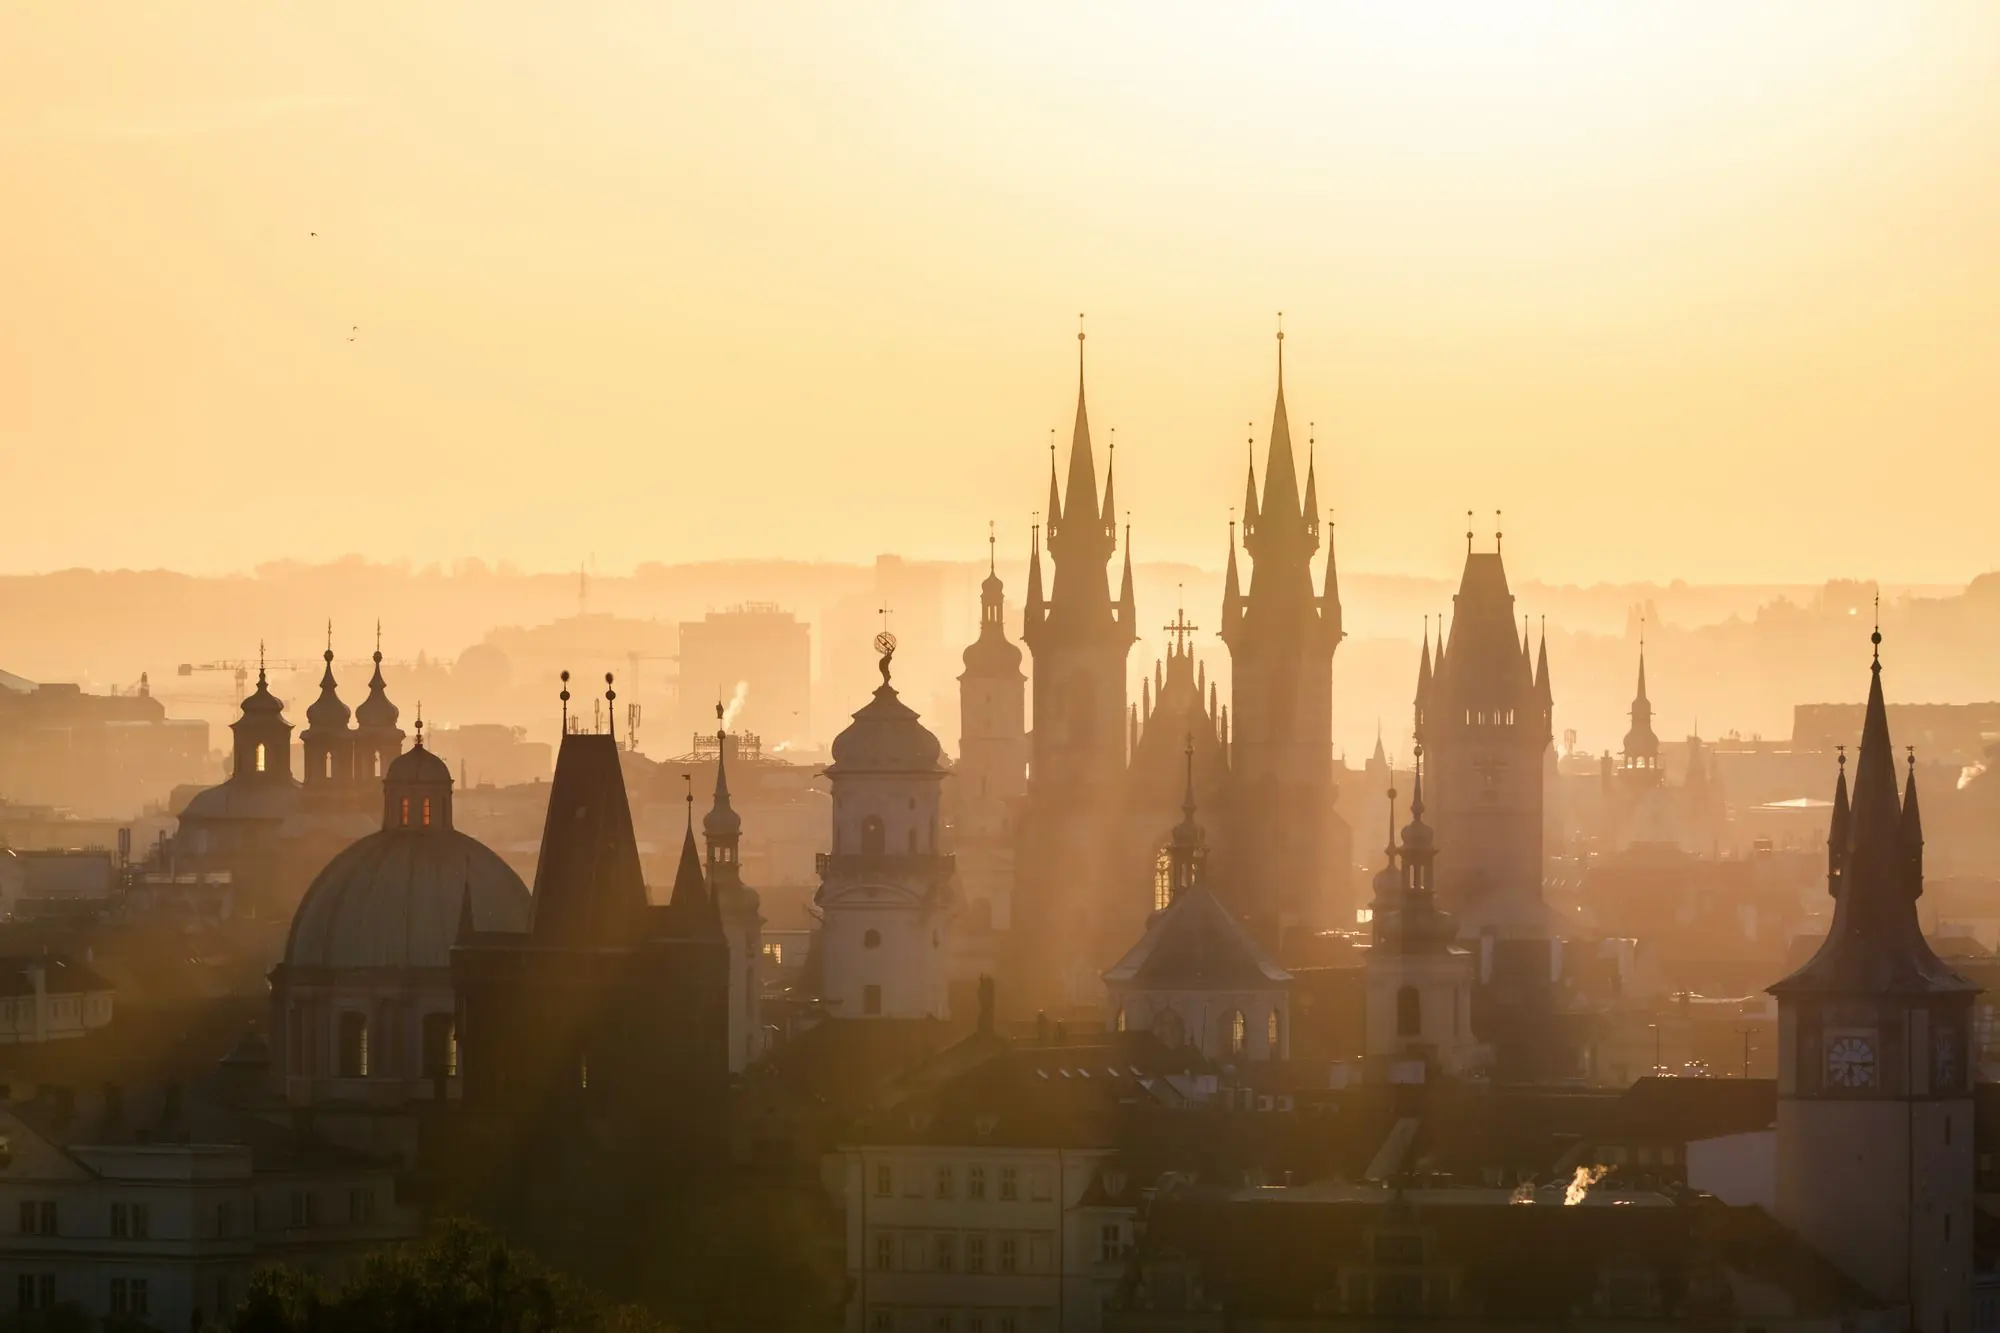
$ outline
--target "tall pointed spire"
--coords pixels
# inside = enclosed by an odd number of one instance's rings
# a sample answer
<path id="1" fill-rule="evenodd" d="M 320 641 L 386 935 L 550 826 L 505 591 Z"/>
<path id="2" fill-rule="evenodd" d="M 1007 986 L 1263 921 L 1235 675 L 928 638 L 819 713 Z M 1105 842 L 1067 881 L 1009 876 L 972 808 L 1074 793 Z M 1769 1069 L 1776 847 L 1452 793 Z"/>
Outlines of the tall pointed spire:
<path id="1" fill-rule="evenodd" d="M 1847 856 L 1848 843 L 1851 833 L 1851 810 L 1846 769 L 1847 759 L 1844 746 L 1837 747 L 1838 774 L 1835 794 L 1830 817 L 1828 840 L 1828 894 L 1837 901 L 1841 895 Z"/>
<path id="2" fill-rule="evenodd" d="M 1850 808 L 1845 819 L 1847 834 L 1844 852 L 1829 846 L 1829 879 L 1836 898 L 1833 924 L 1823 945 L 1808 963 L 1769 989 L 1780 996 L 1804 992 L 1854 996 L 1963 994 L 1979 989 L 1940 960 L 1923 936 L 1914 899 L 1921 893 L 1921 824 L 1915 809 L 1913 772 L 1906 801 L 1899 801 L 1882 685 L 1879 626 L 1872 636 L 1875 652 Z M 1831 833 L 1837 833 L 1843 816 L 1837 787 Z"/>
<path id="3" fill-rule="evenodd" d="M 1097 495 L 1093 453 L 1086 406 L 1083 349 L 1085 335 L 1080 326 L 1078 334 L 1078 394 L 1064 500 L 1062 537 L 1066 540 L 1080 535 L 1085 526 L 1096 526 L 1109 519 L 1100 509 Z"/>
<path id="4" fill-rule="evenodd" d="M 1115 545 L 1117 530 L 1117 512 L 1115 502 L 1115 467 L 1116 427 L 1112 427 L 1107 454 L 1106 480 L 1101 513 L 1101 520 L 1108 536 Z"/>
<path id="5" fill-rule="evenodd" d="M 1429 617 L 1425 617 L 1422 652 L 1414 701 L 1415 711 L 1415 728 L 1418 735 L 1422 736 L 1425 726 L 1425 715 L 1434 675 L 1430 640 L 1430 628 Z"/>
<path id="6" fill-rule="evenodd" d="M 1308 468 L 1302 505 L 1302 514 L 1309 534 L 1317 535 L 1319 523 L 1319 516 L 1316 477 L 1316 429 L 1309 424 Z"/>
<path id="7" fill-rule="evenodd" d="M 1242 598 L 1236 554 L 1236 524 L 1232 521 L 1229 526 L 1229 538 L 1222 609 L 1223 627 L 1220 632 L 1226 640 L 1232 637 L 1241 621 L 1242 611 Z"/>
<path id="8" fill-rule="evenodd" d="M 1923 880 L 1923 837 L 1917 793 L 1914 748 L 1908 752 L 1908 771 L 1899 827 L 1899 849 L 1902 865 L 1904 890 L 1912 900 L 1921 896 Z"/>
<path id="9" fill-rule="evenodd" d="M 1025 607 L 1027 621 L 1031 625 L 1040 619 L 1045 607 L 1044 599 L 1039 525 L 1031 527 L 1031 549 Z"/>
<path id="10" fill-rule="evenodd" d="M 1129 524 L 1126 529 L 1121 589 L 1118 601 L 1118 621 L 1123 625 L 1134 628 L 1134 635 L 1136 639 L 1132 558 L 1130 540 Z"/>
<path id="11" fill-rule="evenodd" d="M 1254 461 L 1254 433 L 1246 437 L 1246 486 L 1242 521 L 1246 539 L 1255 531 L 1259 517 L 1259 504 Z"/>
<path id="12" fill-rule="evenodd" d="M 1049 449 L 1049 472 L 1048 491 L 1044 515 L 1046 528 L 1052 538 L 1062 522 L 1062 503 L 1058 480 L 1057 451 L 1054 429 L 1051 427 Z"/>
<path id="13" fill-rule="evenodd" d="M 1546 623 L 1544 618 L 1539 644 L 1535 678 L 1537 693 L 1545 711 L 1552 706 L 1552 688 L 1549 669 L 1546 635 Z"/>
<path id="14" fill-rule="evenodd" d="M 1285 400 L 1283 378 L 1283 331 L 1281 326 L 1277 334 L 1278 358 L 1278 380 L 1266 469 L 1265 485 L 1260 508 L 1259 531 L 1269 536 L 1273 523 L 1296 524 L 1302 520 L 1303 514 Z"/>

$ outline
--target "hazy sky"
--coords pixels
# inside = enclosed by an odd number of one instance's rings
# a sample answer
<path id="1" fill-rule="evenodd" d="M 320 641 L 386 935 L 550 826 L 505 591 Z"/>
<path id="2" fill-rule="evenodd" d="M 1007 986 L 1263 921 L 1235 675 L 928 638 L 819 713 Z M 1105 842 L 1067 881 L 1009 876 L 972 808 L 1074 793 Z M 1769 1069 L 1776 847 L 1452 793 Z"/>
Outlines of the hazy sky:
<path id="1" fill-rule="evenodd" d="M 1220 562 L 1251 420 L 1262 452 L 1271 407 L 1274 311 L 1284 310 L 1294 435 L 1313 420 L 1345 565 L 1436 574 L 1456 569 L 1465 508 L 1505 508 L 1511 564 L 1546 579 L 1960 579 L 1996 564 L 2000 368 L 2000 4 L 1241 6 L 994 4 L 101 3 L 8 0 L 0 32 L 0 570 L 107 564 L 231 570 L 280 556 L 485 557 L 545 568 L 728 556 L 968 556 L 993 520 L 1016 548 L 1043 494 L 1048 428 L 1069 432 L 1077 312 L 1088 312 L 1092 420 L 1101 443 L 1118 427 L 1120 504 L 1131 508 L 1137 554 Z"/>

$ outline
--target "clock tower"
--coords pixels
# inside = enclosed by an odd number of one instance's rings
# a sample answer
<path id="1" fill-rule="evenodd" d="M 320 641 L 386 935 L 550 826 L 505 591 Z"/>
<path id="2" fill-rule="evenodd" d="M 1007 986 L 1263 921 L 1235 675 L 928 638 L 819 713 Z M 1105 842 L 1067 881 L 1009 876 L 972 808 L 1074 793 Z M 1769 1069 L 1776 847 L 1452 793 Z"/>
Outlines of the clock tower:
<path id="1" fill-rule="evenodd" d="M 1778 1003 L 1780 1040 L 1776 1202 L 1779 1219 L 1881 1300 L 1908 1306 L 1908 1327 L 1928 1333 L 1965 1333 L 1970 1327 L 1975 1204 L 1970 1051 L 1972 1004 L 1979 989 L 1940 961 L 1923 936 L 1915 903 L 1922 891 L 1922 835 L 1913 767 L 1900 802 L 1884 703 L 1877 629 L 1876 652 L 1850 806 L 1843 755 L 1829 837 L 1828 883 L 1835 909 L 1828 939 L 1805 966 L 1770 988 Z"/>

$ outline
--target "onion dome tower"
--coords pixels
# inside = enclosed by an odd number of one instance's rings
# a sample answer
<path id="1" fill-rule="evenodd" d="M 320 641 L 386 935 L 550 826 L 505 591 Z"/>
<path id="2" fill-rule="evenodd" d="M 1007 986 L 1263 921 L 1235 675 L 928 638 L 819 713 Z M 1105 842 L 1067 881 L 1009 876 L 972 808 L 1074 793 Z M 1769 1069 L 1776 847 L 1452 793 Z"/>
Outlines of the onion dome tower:
<path id="1" fill-rule="evenodd" d="M 307 728 L 301 735 L 305 763 L 304 784 L 309 798 L 323 804 L 344 804 L 352 798 L 355 783 L 352 713 L 339 696 L 333 666 L 332 630 L 330 622 L 319 696 L 307 709 Z"/>
<path id="2" fill-rule="evenodd" d="M 382 675 L 381 629 L 378 621 L 375 650 L 372 655 L 374 670 L 368 684 L 368 695 L 354 712 L 356 725 L 353 738 L 354 772 L 357 781 L 364 783 L 384 778 L 390 764 L 401 751 L 405 735 L 398 725 L 399 711 L 386 695 L 386 683 Z"/>
<path id="3" fill-rule="evenodd" d="M 730 1069 L 737 1073 L 756 1060 L 762 1050 L 761 998 L 762 958 L 760 895 L 743 883 L 740 856 L 742 821 L 731 802 L 727 773 L 728 760 L 735 748 L 735 739 L 718 728 L 716 783 L 711 807 L 701 822 L 707 854 L 706 875 L 709 899 L 730 951 Z M 718 704 L 718 722 L 724 710 Z"/>

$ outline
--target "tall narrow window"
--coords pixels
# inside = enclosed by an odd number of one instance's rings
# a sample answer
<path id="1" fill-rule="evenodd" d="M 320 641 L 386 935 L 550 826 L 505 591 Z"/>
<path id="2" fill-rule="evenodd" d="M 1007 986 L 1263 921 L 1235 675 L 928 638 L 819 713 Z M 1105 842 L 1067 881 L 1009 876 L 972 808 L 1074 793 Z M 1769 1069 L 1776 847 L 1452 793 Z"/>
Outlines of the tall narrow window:
<path id="1" fill-rule="evenodd" d="M 423 826 L 428 827 L 431 823 L 431 797 L 423 797 L 421 804 L 421 821 Z"/>
<path id="2" fill-rule="evenodd" d="M 266 745 L 260 742 L 256 745 L 254 753 L 254 771 L 261 773 L 267 771 L 267 752 Z"/>
<path id="3" fill-rule="evenodd" d="M 1232 1011 L 1229 1030 L 1229 1050 L 1232 1055 L 1241 1055 L 1244 1051 L 1247 1038 L 1247 1026 L 1245 1018 L 1241 1011 Z"/>
<path id="4" fill-rule="evenodd" d="M 404 796 L 400 802 L 400 824 L 406 827 L 410 824 L 411 808 L 410 797 Z"/>
<path id="5" fill-rule="evenodd" d="M 455 1016 L 447 1012 L 434 1012 L 424 1016 L 422 1023 L 422 1056 L 424 1077 L 432 1079 L 457 1076 L 456 1061 Z"/>
<path id="6" fill-rule="evenodd" d="M 323 776 L 328 779 L 333 778 L 333 757 L 330 751 L 323 756 Z"/>
<path id="7" fill-rule="evenodd" d="M 368 1076 L 368 1024 L 365 1016 L 359 1012 L 345 1011 L 340 1014 L 338 1022 L 338 1076 L 345 1078 L 364 1078 Z"/>
<path id="8" fill-rule="evenodd" d="M 372 775 L 379 780 L 383 775 L 382 755 L 377 751 L 372 758 Z"/>
<path id="9" fill-rule="evenodd" d="M 1409 986 L 1399 988 L 1397 996 L 1397 1035 L 1403 1037 L 1413 1037 L 1421 1035 L 1422 1027 L 1420 994 L 1416 988 Z"/>
<path id="10" fill-rule="evenodd" d="M 1280 1020 L 1276 1008 L 1269 1011 L 1267 1022 L 1267 1040 L 1270 1057 L 1275 1059 L 1278 1055 L 1280 1043 Z"/>

